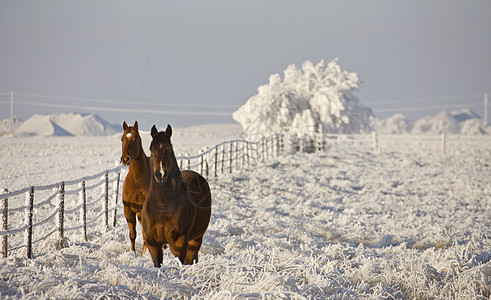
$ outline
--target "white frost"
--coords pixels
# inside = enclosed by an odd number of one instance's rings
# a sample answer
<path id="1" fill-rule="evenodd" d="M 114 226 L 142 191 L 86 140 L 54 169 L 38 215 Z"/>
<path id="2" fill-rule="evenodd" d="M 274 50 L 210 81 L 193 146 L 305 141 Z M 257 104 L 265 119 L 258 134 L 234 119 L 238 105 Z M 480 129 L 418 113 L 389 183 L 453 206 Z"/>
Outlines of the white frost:
<path id="1" fill-rule="evenodd" d="M 241 124 L 245 131 L 251 138 L 259 136 L 268 136 L 279 131 L 286 130 L 302 135 L 316 131 L 321 125 L 323 132 L 336 133 L 364 133 L 372 130 L 373 114 L 369 108 L 359 103 L 356 93 L 360 83 L 357 73 L 344 71 L 340 67 L 336 58 L 326 65 L 322 59 L 316 66 L 311 61 L 306 61 L 299 70 L 295 65 L 289 65 L 284 71 L 284 77 L 282 81 L 279 74 L 272 74 L 269 79 L 269 84 L 260 86 L 256 95 L 251 97 L 243 106 L 233 113 L 234 119 Z"/>
<path id="2" fill-rule="evenodd" d="M 56 250 L 56 234 L 34 245 L 34 257 L 31 261 L 18 249 L 8 259 L 0 258 L 0 299 L 92 299 L 109 298 L 140 299 L 333 299 L 350 298 L 373 299 L 401 298 L 482 299 L 490 296 L 491 261 L 490 172 L 491 150 L 486 144 L 479 145 L 462 142 L 459 149 L 449 144 L 446 155 L 403 144 L 375 155 L 369 146 L 346 142 L 330 147 L 328 152 L 283 154 L 251 167 L 234 171 L 209 180 L 213 198 L 212 218 L 200 252 L 200 263 L 190 266 L 181 266 L 167 248 L 164 252 L 163 267 L 155 269 L 148 253 L 141 256 L 130 251 L 127 226 L 120 201 L 117 226 L 108 230 L 90 227 L 89 241 L 85 242 L 78 232 L 66 232 L 67 248 Z M 46 184 L 83 177 L 114 166 L 121 154 L 120 132 L 112 136 L 94 137 L 0 138 L 0 186 L 12 190 L 31 185 Z M 238 138 L 240 126 L 215 125 L 174 129 L 173 142 L 176 154 L 198 153 L 203 147 Z M 79 206 L 77 194 L 66 197 L 66 210 Z M 149 132 L 140 132 L 146 154 L 151 138 Z M 36 239 L 56 224 L 46 224 L 35 230 Z M 9 199 L 12 208 L 23 204 L 23 195 Z M 301 111 L 299 121 L 310 122 L 311 113 Z M 142 248 L 141 230 L 138 224 L 137 248 Z M 97 193 L 89 192 L 90 201 L 97 200 Z M 13 244 L 18 236 L 10 236 L 8 241 Z M 11 218 L 11 228 L 19 228 Z M 47 198 L 38 197 L 36 204 Z"/>

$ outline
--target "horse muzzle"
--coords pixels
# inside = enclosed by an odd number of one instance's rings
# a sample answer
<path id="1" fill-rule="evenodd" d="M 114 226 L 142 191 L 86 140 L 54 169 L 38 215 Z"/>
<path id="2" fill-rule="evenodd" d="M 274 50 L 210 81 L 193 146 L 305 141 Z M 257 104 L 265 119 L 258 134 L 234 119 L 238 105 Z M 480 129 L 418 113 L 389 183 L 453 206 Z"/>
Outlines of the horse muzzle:
<path id="1" fill-rule="evenodd" d="M 121 159 L 121 163 L 126 166 L 129 166 L 131 161 L 131 157 L 128 155 L 125 157 L 122 156 Z"/>
<path id="2" fill-rule="evenodd" d="M 154 174 L 155 180 L 160 184 L 164 184 L 167 179 L 167 173 L 160 165 L 160 168 L 155 171 Z"/>

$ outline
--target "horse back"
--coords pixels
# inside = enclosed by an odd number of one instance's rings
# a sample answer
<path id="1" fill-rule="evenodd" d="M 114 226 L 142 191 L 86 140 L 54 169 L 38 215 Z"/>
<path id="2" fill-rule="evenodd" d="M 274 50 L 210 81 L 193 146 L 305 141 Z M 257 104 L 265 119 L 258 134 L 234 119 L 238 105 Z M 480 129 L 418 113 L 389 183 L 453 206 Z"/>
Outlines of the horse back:
<path id="1" fill-rule="evenodd" d="M 202 236 L 206 230 L 208 226 L 211 216 L 211 204 L 212 206 L 211 192 L 208 183 L 205 178 L 198 173 L 194 171 L 188 170 L 183 170 L 181 173 L 183 181 L 187 184 L 190 198 L 193 203 L 195 207 L 196 212 L 196 216 L 193 228 L 192 229 L 191 236 Z"/>
<path id="2" fill-rule="evenodd" d="M 184 170 L 181 172 L 183 181 L 187 184 L 189 192 L 190 197 L 194 204 L 203 207 L 211 208 L 211 192 L 208 183 L 205 178 L 198 173 L 194 171 L 190 170 Z"/>

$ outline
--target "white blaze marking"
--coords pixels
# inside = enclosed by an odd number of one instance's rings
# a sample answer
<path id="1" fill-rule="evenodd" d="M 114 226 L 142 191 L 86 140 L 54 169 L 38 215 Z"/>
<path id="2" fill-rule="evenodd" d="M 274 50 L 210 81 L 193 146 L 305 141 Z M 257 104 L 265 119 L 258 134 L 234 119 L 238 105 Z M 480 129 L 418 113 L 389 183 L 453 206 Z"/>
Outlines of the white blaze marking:
<path id="1" fill-rule="evenodd" d="M 126 136 L 127 138 L 131 138 L 132 134 L 131 133 L 127 133 Z"/>

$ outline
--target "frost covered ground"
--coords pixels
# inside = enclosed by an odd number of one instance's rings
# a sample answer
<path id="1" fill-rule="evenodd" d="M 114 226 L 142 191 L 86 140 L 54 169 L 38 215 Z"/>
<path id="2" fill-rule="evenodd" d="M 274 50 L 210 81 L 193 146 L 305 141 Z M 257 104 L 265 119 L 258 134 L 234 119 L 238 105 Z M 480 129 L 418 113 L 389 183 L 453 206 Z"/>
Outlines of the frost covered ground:
<path id="1" fill-rule="evenodd" d="M 0 298 L 61 299 L 106 298 L 151 299 L 169 298 L 200 299 L 330 299 L 363 298 L 370 299 L 393 298 L 488 299 L 491 295 L 491 150 L 489 142 L 480 145 L 464 143 L 458 147 L 448 146 L 446 153 L 403 143 L 389 149 L 381 142 L 380 153 L 374 153 L 371 147 L 346 143 L 330 147 L 327 151 L 314 153 L 285 153 L 257 166 L 210 179 L 213 198 L 213 212 L 209 229 L 205 235 L 199 263 L 191 266 L 181 266 L 166 249 L 161 269 L 154 268 L 148 252 L 142 256 L 129 251 L 128 229 L 123 216 L 119 215 L 117 226 L 109 230 L 92 233 L 87 243 L 77 235 L 69 236 L 66 249 L 53 250 L 54 241 L 46 241 L 34 247 L 34 259 L 28 260 L 20 251 L 6 259 L 0 257 Z M 46 184 L 90 175 L 115 166 L 121 156 L 119 135 L 108 137 L 0 138 L 1 186 L 13 190 L 30 185 Z M 241 128 L 217 125 L 188 129 L 174 129 L 174 147 L 177 154 L 196 154 L 204 147 L 238 137 Z M 147 154 L 149 141 L 148 133 L 142 133 Z M 136 243 L 141 248 L 140 234 Z"/>

